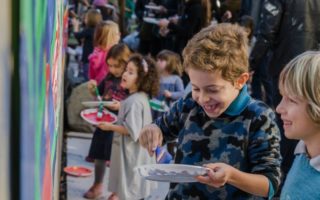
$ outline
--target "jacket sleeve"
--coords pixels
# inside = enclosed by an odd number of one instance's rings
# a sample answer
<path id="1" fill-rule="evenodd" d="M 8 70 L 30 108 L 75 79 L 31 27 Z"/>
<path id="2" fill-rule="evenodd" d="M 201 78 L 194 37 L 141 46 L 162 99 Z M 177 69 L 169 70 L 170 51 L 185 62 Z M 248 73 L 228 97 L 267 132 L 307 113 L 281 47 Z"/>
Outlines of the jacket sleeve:
<path id="1" fill-rule="evenodd" d="M 257 36 L 257 40 L 254 47 L 251 52 L 250 59 L 250 66 L 251 70 L 254 70 L 258 68 L 261 63 L 262 60 L 266 55 L 268 51 L 272 44 L 274 44 L 276 36 L 280 28 L 281 21 L 283 13 L 283 6 L 281 1 L 279 0 L 267 0 L 269 1 L 264 1 L 262 8 L 261 15 L 262 17 L 260 22 L 258 31 Z"/>
<path id="2" fill-rule="evenodd" d="M 260 174 L 266 176 L 269 180 L 274 191 L 277 191 L 280 183 L 280 176 L 281 178 L 280 169 L 281 158 L 280 151 L 280 132 L 276 123 L 275 118 L 275 113 L 269 108 L 263 111 L 251 121 L 250 130 L 248 149 L 249 163 L 251 173 Z"/>
<path id="3" fill-rule="evenodd" d="M 185 109 L 183 109 L 185 102 L 185 100 L 181 98 L 173 104 L 170 108 L 170 110 L 165 113 L 155 121 L 155 123 L 161 130 L 163 134 L 164 139 L 166 142 L 175 140 L 178 136 L 180 130 L 182 126 L 182 122 L 181 117 L 184 114 L 181 112 Z"/>
<path id="4" fill-rule="evenodd" d="M 137 0 L 135 7 L 135 15 L 136 15 L 138 20 L 141 22 L 143 20 L 144 6 L 145 6 L 143 0 Z"/>

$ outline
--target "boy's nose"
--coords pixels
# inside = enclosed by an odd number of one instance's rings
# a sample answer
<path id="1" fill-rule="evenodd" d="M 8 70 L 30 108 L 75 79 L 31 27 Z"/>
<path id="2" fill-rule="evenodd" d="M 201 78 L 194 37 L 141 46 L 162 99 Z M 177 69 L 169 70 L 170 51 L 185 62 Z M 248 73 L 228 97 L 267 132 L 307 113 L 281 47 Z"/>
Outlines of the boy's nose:
<path id="1" fill-rule="evenodd" d="M 283 112 L 283 98 L 278 105 L 277 104 L 276 111 L 279 115 L 280 114 Z"/>
<path id="2" fill-rule="evenodd" d="M 200 93 L 199 96 L 199 101 L 201 104 L 206 103 L 209 99 L 209 98 L 206 94 L 202 93 Z"/>

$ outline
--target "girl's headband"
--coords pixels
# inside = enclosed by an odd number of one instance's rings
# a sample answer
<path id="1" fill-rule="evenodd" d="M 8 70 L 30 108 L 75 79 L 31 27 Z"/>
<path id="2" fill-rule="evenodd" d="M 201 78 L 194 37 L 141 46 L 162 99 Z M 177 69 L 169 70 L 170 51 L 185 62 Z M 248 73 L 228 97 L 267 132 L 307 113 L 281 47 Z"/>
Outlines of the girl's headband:
<path id="1" fill-rule="evenodd" d="M 148 73 L 148 65 L 146 61 L 144 60 L 146 59 L 142 59 L 142 65 L 145 73 Z"/>

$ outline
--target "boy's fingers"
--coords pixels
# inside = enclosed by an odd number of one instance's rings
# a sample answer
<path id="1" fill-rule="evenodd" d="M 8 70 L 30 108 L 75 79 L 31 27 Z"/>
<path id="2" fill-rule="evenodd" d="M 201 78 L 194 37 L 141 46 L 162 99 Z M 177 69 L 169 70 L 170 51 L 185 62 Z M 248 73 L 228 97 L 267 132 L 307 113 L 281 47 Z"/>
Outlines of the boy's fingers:
<path id="1" fill-rule="evenodd" d="M 146 148 L 150 156 L 153 156 L 156 147 L 160 145 L 162 141 L 162 136 L 158 129 L 158 127 L 154 125 L 148 125 L 142 129 L 141 134 L 139 140 L 140 144 L 145 148 Z"/>
<path id="2" fill-rule="evenodd" d="M 215 180 L 216 179 L 215 174 L 216 173 L 212 170 L 208 170 L 207 174 L 208 176 L 211 180 Z"/>
<path id="3" fill-rule="evenodd" d="M 149 153 L 151 157 L 152 155 L 153 157 L 153 153 L 156 147 L 156 145 L 154 145 L 155 141 L 154 134 L 151 130 L 148 130 L 147 135 L 147 142 L 148 148 L 147 146 L 148 150 Z"/>
<path id="4" fill-rule="evenodd" d="M 147 148 L 147 139 L 146 134 L 144 131 L 141 135 L 141 138 L 140 136 L 139 141 L 142 146 L 142 147 Z"/>
<path id="5" fill-rule="evenodd" d="M 197 181 L 205 184 L 209 184 L 210 182 L 210 178 L 207 176 L 197 176 L 195 177 Z"/>

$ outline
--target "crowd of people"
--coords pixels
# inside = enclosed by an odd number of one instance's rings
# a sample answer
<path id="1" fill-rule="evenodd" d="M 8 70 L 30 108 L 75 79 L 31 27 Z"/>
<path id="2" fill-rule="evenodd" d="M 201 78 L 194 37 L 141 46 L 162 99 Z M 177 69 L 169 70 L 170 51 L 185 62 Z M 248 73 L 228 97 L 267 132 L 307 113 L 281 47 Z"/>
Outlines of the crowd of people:
<path id="1" fill-rule="evenodd" d="M 116 114 L 118 119 L 115 124 L 103 122 L 94 128 L 92 140 L 87 159 L 95 164 L 95 176 L 94 183 L 84 194 L 84 198 L 93 199 L 101 195 L 106 166 L 110 167 L 110 176 L 107 183 L 110 193 L 109 200 L 145 199 L 157 187 L 157 183 L 147 181 L 133 170 L 137 166 L 156 163 L 154 152 L 157 147 L 165 145 L 174 157 L 174 163 L 207 167 L 207 175 L 196 177 L 197 183 L 171 183 L 166 199 L 243 199 L 280 197 L 280 199 L 320 199 L 320 192 L 316 189 L 320 182 L 320 27 L 317 22 L 320 16 L 320 4 L 315 0 L 241 0 L 125 0 L 125 13 L 120 13 L 119 2 L 108 0 L 83 0 L 71 2 L 69 37 L 78 40 L 77 44 L 70 45 L 68 53 L 75 57 L 79 73 L 77 75 L 85 86 L 86 91 L 91 99 L 101 96 L 104 101 L 113 101 L 106 108 Z M 169 109 L 159 111 L 150 106 L 150 99 L 154 99 Z M 119 19 L 124 19 L 124 27 L 119 26 Z M 67 110 L 79 114 L 80 110 Z M 74 53 L 76 46 L 81 50 Z M 74 97 L 72 101 L 81 101 Z"/>

